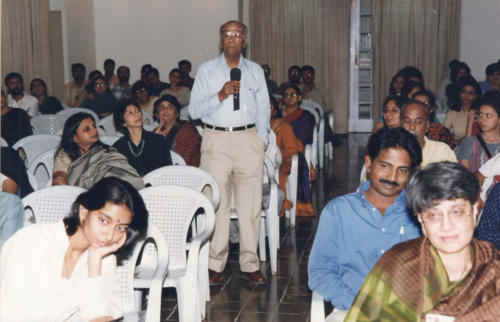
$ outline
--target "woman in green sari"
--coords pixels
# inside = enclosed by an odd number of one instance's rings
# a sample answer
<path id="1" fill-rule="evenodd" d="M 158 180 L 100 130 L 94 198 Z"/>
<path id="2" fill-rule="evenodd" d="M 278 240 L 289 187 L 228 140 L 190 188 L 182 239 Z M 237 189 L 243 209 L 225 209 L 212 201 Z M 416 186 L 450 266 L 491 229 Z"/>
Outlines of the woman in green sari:
<path id="1" fill-rule="evenodd" d="M 492 244 L 474 239 L 473 235 L 478 211 L 477 204 L 479 185 L 477 179 L 463 167 L 457 163 L 443 162 L 432 164 L 414 175 L 407 188 L 407 205 L 417 217 L 422 227 L 424 237 L 398 244 L 381 257 L 366 279 L 344 321 L 500 321 L 500 254 Z"/>

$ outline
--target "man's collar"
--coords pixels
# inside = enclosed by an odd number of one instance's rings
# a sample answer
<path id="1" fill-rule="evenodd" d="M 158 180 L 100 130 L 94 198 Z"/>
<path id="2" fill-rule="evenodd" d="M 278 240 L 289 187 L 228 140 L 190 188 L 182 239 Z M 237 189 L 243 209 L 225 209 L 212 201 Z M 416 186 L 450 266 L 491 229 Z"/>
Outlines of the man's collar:
<path id="1" fill-rule="evenodd" d="M 371 181 L 367 180 L 366 181 L 362 183 L 360 188 L 359 189 L 359 193 L 362 199 L 367 200 L 365 201 L 369 202 L 364 195 L 364 194 L 370 187 L 370 182 Z M 399 195 L 395 199 L 393 204 L 401 201 L 404 202 L 406 197 L 405 189 L 403 189 Z"/>
<path id="2" fill-rule="evenodd" d="M 242 69 L 241 68 L 244 63 L 245 58 L 240 53 L 240 56 L 238 65 L 237 69 L 238 68 Z M 223 51 L 219 57 L 219 58 L 223 64 L 227 66 L 229 68 Z"/>

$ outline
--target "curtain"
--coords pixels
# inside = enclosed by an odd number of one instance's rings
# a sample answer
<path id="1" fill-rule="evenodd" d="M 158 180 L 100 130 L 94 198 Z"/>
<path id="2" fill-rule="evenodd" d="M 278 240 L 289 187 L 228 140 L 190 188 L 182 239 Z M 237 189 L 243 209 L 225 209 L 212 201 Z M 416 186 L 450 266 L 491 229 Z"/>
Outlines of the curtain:
<path id="1" fill-rule="evenodd" d="M 25 91 L 29 93 L 29 83 L 34 78 L 42 78 L 46 83 L 50 92 L 52 88 L 51 79 L 50 49 L 49 34 L 49 0 L 2 0 L 2 10 L 1 14 L 2 26 L 1 52 L 2 74 L 2 84 L 6 75 L 11 72 L 17 72 L 23 75 Z"/>
<path id="2" fill-rule="evenodd" d="M 401 68 L 407 65 L 413 65 L 422 71 L 426 88 L 435 93 L 441 82 L 448 74 L 448 61 L 458 57 L 459 37 L 460 0 L 373 0 L 372 5 L 372 34 L 374 58 L 373 57 L 375 99 L 374 103 L 374 121 L 380 117 L 382 101 L 387 93 L 393 75 Z"/>
<path id="3" fill-rule="evenodd" d="M 250 12 L 250 52 L 252 60 L 261 64 L 268 63 L 271 68 L 271 78 L 279 84 L 288 79 L 287 70 L 292 65 L 312 65 L 316 71 L 315 81 L 327 94 L 327 106 L 323 106 L 326 111 L 334 110 L 335 120 L 334 130 L 338 133 L 347 133 L 349 106 L 349 38 L 351 1 L 343 0 L 250 0 L 249 4 Z"/>

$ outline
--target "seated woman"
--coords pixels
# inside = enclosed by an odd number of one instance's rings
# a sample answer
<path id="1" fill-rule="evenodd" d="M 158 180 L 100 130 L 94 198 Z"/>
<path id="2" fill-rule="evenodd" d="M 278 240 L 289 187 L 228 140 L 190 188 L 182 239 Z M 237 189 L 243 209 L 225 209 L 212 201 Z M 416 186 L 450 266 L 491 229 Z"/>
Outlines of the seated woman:
<path id="1" fill-rule="evenodd" d="M 39 112 L 42 114 L 55 114 L 63 109 L 60 101 L 56 97 L 52 96 L 48 96 L 46 83 L 42 79 L 36 78 L 31 81 L 30 86 L 30 91 L 32 95 L 38 99 L 39 105 Z"/>
<path id="2" fill-rule="evenodd" d="M 460 78 L 454 86 L 454 92 L 451 98 L 449 109 L 443 122 L 443 125 L 449 129 L 454 135 L 455 139 L 459 141 L 468 136 L 471 136 L 473 132 L 473 125 L 476 112 L 472 108 L 480 96 L 481 92 L 480 87 L 476 80 L 471 76 L 465 76 Z"/>
<path id="3" fill-rule="evenodd" d="M 143 123 L 142 112 L 139 104 L 134 100 L 130 99 L 126 99 L 118 102 L 116 109 L 113 116 L 115 127 L 118 131 L 125 135 L 115 142 L 113 146 L 128 159 L 129 164 L 133 166 L 141 177 L 158 168 L 172 164 L 170 149 L 168 145 L 160 135 L 143 130 Z"/>
<path id="4" fill-rule="evenodd" d="M 1 256 L 0 293 L 0 304 L 2 308 L 0 315 L 1 321 L 65 321 L 69 320 L 96 321 L 109 321 L 122 317 L 122 307 L 120 283 L 117 277 L 116 266 L 129 256 L 136 241 L 145 237 L 148 223 L 148 214 L 141 196 L 130 184 L 120 179 L 110 177 L 97 182 L 90 190 L 79 195 L 74 203 L 68 216 L 59 222 L 30 225 L 16 232 L 3 246 Z"/>
<path id="5" fill-rule="evenodd" d="M 105 177 L 113 176 L 121 178 L 132 184 L 137 189 L 141 189 L 145 187 L 142 179 L 137 172 L 128 162 L 127 158 L 115 149 L 104 144 L 99 141 L 99 137 L 93 117 L 87 113 L 76 113 L 68 118 L 64 126 L 60 145 L 55 155 L 53 174 L 53 185 L 73 185 L 82 187 L 88 189 L 92 187 L 94 183 Z"/>
<path id="6" fill-rule="evenodd" d="M 390 128 L 401 127 L 400 112 L 402 107 L 408 100 L 406 97 L 393 95 L 385 98 L 383 104 L 383 114 L 381 119 L 375 126 L 372 132 L 373 133 L 377 132 L 381 128 L 385 127 Z"/>
<path id="7" fill-rule="evenodd" d="M 187 165 L 199 167 L 201 155 L 201 138 L 195 127 L 188 122 L 179 120 L 179 117 L 182 106 L 174 96 L 166 94 L 160 97 L 155 103 L 153 116 L 156 121 L 159 122 L 159 126 L 154 129 L 154 133 L 158 134 L 164 137 L 171 150 L 172 150 L 182 156 Z"/>
<path id="8" fill-rule="evenodd" d="M 299 105 L 302 99 L 301 93 L 298 87 L 294 85 L 289 84 L 283 87 L 283 96 L 284 106 L 282 110 L 283 119 L 291 125 L 296 138 L 300 140 L 303 146 L 312 143 L 313 139 L 314 124 L 315 122 L 313 115 L 309 112 L 302 109 Z M 308 165 L 303 155 L 299 154 L 299 183 L 297 209 L 297 215 L 310 216 L 314 215 L 314 210 L 311 201 L 311 193 L 309 168 L 313 165 Z"/>
<path id="9" fill-rule="evenodd" d="M 90 95 L 86 98 L 85 98 L 81 104 L 82 107 L 88 108 L 96 113 L 101 118 L 112 114 L 117 101 L 116 99 L 109 89 L 109 85 L 103 75 L 98 75 L 91 79 L 89 85 Z"/>
<path id="10" fill-rule="evenodd" d="M 417 92 L 419 92 L 425 90 L 425 89 L 424 85 L 420 82 L 413 80 L 409 79 L 404 82 L 404 83 L 401 90 L 401 94 L 400 95 L 409 99 Z"/>
<path id="11" fill-rule="evenodd" d="M 22 109 L 9 107 L 7 103 L 7 96 L 5 92 L 1 89 L 1 137 L 5 139 L 9 145 L 9 146 L 13 146 L 17 141 L 25 137 L 34 134 L 30 123 L 30 118 L 26 112 Z"/>
<path id="12" fill-rule="evenodd" d="M 278 103 L 274 96 L 270 96 L 271 117 L 270 126 L 273 131 L 276 135 L 276 144 L 280 150 L 282 158 L 282 162 L 279 171 L 279 184 L 280 188 L 287 197 L 286 186 L 291 170 L 291 164 L 293 155 L 301 153 L 302 155 L 304 152 L 304 147 L 301 141 L 297 139 L 290 124 L 283 120 L 281 111 L 278 106 Z M 287 198 L 284 202 L 283 208 L 287 210 L 291 209 L 293 206 L 292 202 Z"/>
<path id="13" fill-rule="evenodd" d="M 151 115 L 153 115 L 154 103 L 159 97 L 150 95 L 148 88 L 145 82 L 140 80 L 136 82 L 132 85 L 131 92 L 132 98 L 138 102 L 142 110 L 145 111 Z"/>
<path id="14" fill-rule="evenodd" d="M 500 310 L 500 289 L 498 285 L 498 277 L 500 273 L 500 254 L 491 243 L 473 239 L 473 235 L 478 211 L 477 202 L 479 191 L 478 179 L 458 163 L 443 162 L 431 164 L 414 175 L 406 190 L 408 206 L 418 218 L 425 236 L 398 244 L 383 255 L 367 277 L 344 321 L 497 321 Z"/>
<path id="15" fill-rule="evenodd" d="M 500 151 L 500 93 L 495 91 L 491 91 L 478 101 L 479 111 L 478 113 L 479 119 L 480 134 L 463 139 L 459 147 L 458 155 L 458 159 L 461 164 L 473 173 L 477 172 L 481 166 Z"/>
<path id="16" fill-rule="evenodd" d="M 405 77 L 401 74 L 398 73 L 394 75 L 390 83 L 388 94 L 389 95 L 394 96 L 392 95 L 400 96 L 402 87 L 405 81 Z"/>
<path id="17" fill-rule="evenodd" d="M 181 71 L 177 68 L 175 68 L 170 71 L 169 76 L 170 85 L 167 89 L 162 91 L 159 96 L 160 97 L 167 94 L 174 96 L 178 101 L 183 108 L 189 105 L 190 95 L 190 91 L 188 87 L 181 85 Z"/>
<path id="18" fill-rule="evenodd" d="M 1 147 L 1 171 L 0 175 L 1 185 L 1 191 L 7 192 L 18 195 L 22 198 L 32 192 L 33 192 L 33 188 L 30 184 L 25 163 L 19 155 L 17 151 L 9 147 Z"/>
<path id="19" fill-rule="evenodd" d="M 450 84 L 447 85 L 445 89 L 446 105 L 449 107 L 454 104 L 455 99 L 455 94 L 457 91 L 456 86 L 457 88 L 457 83 L 461 78 L 466 76 L 470 76 L 471 71 L 468 65 L 464 62 L 457 61 L 457 63 L 450 67 Z"/>

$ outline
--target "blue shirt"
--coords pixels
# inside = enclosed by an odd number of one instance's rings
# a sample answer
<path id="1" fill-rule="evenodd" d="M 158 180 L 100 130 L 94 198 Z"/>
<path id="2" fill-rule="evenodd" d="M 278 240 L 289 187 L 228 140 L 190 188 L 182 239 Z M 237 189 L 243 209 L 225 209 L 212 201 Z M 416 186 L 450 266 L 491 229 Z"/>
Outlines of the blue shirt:
<path id="1" fill-rule="evenodd" d="M 199 67 L 191 93 L 190 102 L 188 109 L 192 119 L 200 119 L 205 123 L 215 126 L 225 127 L 236 126 L 242 126 L 255 123 L 258 134 L 264 141 L 266 145 L 268 141 L 268 134 L 270 127 L 270 101 L 268 93 L 266 81 L 261 66 L 241 56 L 238 67 L 241 71 L 240 92 L 240 108 L 237 112 L 233 110 L 233 95 L 231 95 L 221 102 L 219 100 L 218 93 L 223 87 L 225 82 L 230 81 L 230 68 L 227 64 L 223 53 L 217 58 L 204 63 Z"/>
<path id="2" fill-rule="evenodd" d="M 488 92 L 493 90 L 490 85 L 488 81 L 486 80 L 484 81 L 483 81 L 479 83 L 481 91 L 483 95 Z"/>
<path id="3" fill-rule="evenodd" d="M 359 192 L 352 193 L 333 199 L 323 209 L 308 264 L 309 287 L 322 295 L 325 300 L 329 301 L 337 308 L 343 310 L 349 309 L 356 295 L 369 272 L 381 256 L 393 246 L 398 243 L 421 236 L 420 229 L 412 219 L 406 209 L 404 191 L 397 197 L 392 205 L 386 209 L 384 217 L 366 198 L 363 193 L 369 188 L 370 182 L 366 181 L 361 187 Z"/>

